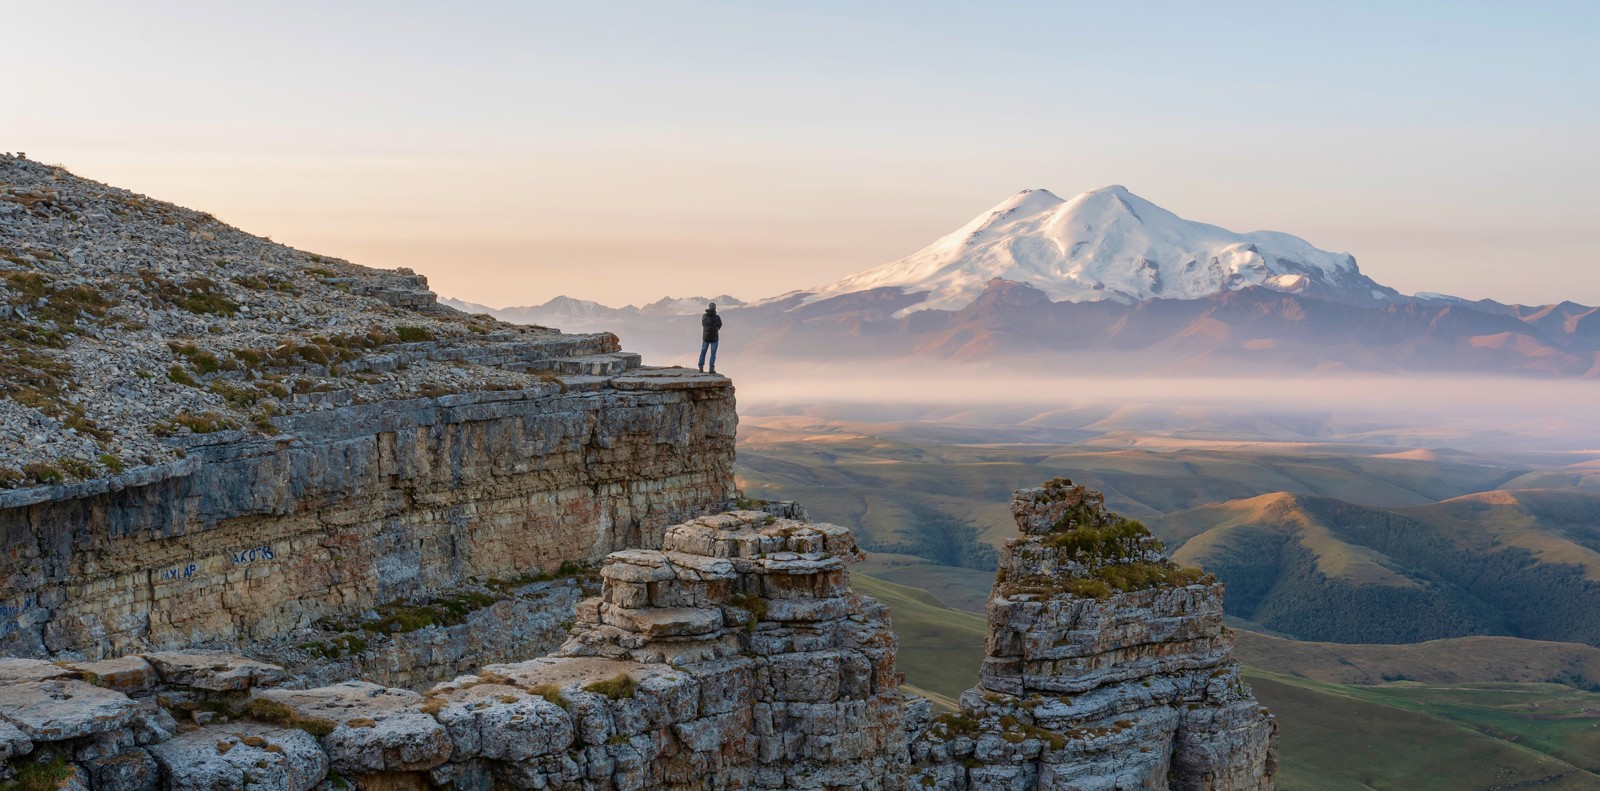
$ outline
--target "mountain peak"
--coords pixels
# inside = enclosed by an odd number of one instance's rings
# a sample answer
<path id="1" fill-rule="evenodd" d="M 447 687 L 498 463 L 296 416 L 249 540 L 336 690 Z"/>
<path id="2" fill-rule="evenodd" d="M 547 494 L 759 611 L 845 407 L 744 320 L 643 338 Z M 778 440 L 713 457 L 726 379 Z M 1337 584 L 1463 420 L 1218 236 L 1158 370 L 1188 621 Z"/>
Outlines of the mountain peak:
<path id="1" fill-rule="evenodd" d="M 1048 211 L 1064 203 L 1063 199 L 1044 189 L 1024 189 L 998 204 L 985 215 L 981 215 L 973 221 L 983 226 L 989 226 L 1001 221 L 1013 220 L 1033 216 L 1041 212 Z"/>
<path id="2" fill-rule="evenodd" d="M 896 287 L 907 293 L 927 293 L 927 297 L 904 311 L 960 309 L 975 300 L 993 278 L 1029 284 L 1056 301 L 1114 301 L 1126 304 L 1156 298 L 1195 299 L 1253 286 L 1312 295 L 1336 301 L 1366 304 L 1399 300 L 1399 294 L 1361 275 L 1349 254 L 1324 251 L 1297 237 L 1275 232 L 1235 233 L 1217 226 L 1187 220 L 1135 194 L 1122 185 L 1114 184 L 1083 192 L 1066 201 L 1045 189 L 1024 189 L 911 256 L 850 277 L 812 292 L 807 302 L 875 288 Z"/>
<path id="3" fill-rule="evenodd" d="M 1066 211 L 1075 215 L 1077 219 L 1090 224 L 1111 222 L 1116 219 L 1130 217 L 1135 223 L 1158 222 L 1169 224 L 1189 222 L 1132 192 L 1122 185 L 1114 184 L 1083 192 L 1067 202 Z"/>

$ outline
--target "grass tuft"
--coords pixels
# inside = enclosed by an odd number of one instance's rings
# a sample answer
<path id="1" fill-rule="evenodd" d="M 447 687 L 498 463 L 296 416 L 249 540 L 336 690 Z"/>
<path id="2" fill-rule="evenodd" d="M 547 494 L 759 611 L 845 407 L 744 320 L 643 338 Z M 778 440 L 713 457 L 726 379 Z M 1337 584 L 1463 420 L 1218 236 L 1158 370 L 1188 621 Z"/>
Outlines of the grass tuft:
<path id="1" fill-rule="evenodd" d="M 75 773 L 75 769 L 62 758 L 57 758 L 51 761 L 27 763 L 17 767 L 14 779 L 7 784 L 7 791 L 55 791 L 64 787 L 67 782 Z"/>
<path id="2" fill-rule="evenodd" d="M 328 735 L 337 727 L 336 723 L 322 718 L 306 717 L 285 704 L 265 698 L 256 698 L 249 701 L 242 710 L 245 715 L 286 727 L 297 728 L 319 738 Z"/>
<path id="3" fill-rule="evenodd" d="M 559 688 L 553 685 L 546 684 L 542 684 L 526 688 L 526 692 L 542 697 L 547 701 L 567 710 L 570 706 L 570 702 L 562 695 Z"/>
<path id="4" fill-rule="evenodd" d="M 406 325 L 399 325 L 394 328 L 396 334 L 401 342 L 419 342 L 433 340 L 433 335 L 429 330 L 423 327 Z"/>
<path id="5" fill-rule="evenodd" d="M 639 689 L 638 682 L 626 673 L 621 673 L 609 679 L 593 682 L 583 687 L 584 691 L 602 695 L 614 700 L 619 700 L 633 697 Z"/>
<path id="6" fill-rule="evenodd" d="M 232 418 L 213 412 L 193 413 L 185 411 L 177 414 L 173 419 L 156 425 L 152 430 L 159 436 L 169 437 L 178 435 L 185 429 L 194 434 L 203 434 L 236 429 L 240 427 L 238 422 Z"/>

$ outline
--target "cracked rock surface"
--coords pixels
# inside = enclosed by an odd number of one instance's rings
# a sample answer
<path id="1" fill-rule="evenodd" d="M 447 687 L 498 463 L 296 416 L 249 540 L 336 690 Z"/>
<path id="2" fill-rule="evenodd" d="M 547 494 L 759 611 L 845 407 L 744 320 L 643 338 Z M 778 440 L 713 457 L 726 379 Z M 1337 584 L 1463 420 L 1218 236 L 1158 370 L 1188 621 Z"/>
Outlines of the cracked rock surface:
<path id="1" fill-rule="evenodd" d="M 1037 523 L 1040 498 L 1052 507 L 1049 529 L 1037 526 L 1009 544 L 991 602 L 989 645 L 979 685 L 961 696 L 961 711 L 933 717 L 927 701 L 902 694 L 886 608 L 849 590 L 848 566 L 861 556 L 849 529 L 804 521 L 794 507 L 703 516 L 663 530 L 657 548 L 611 552 L 600 570 L 599 596 L 581 602 L 569 639 L 551 656 L 489 665 L 417 692 L 357 680 L 316 686 L 264 662 L 217 652 L 154 652 L 106 662 L 57 664 L 18 658 L 0 659 L 0 773 L 37 761 L 65 761 L 76 782 L 141 791 L 204 789 L 451 789 L 458 791 L 513 789 L 858 789 L 1271 791 L 1276 725 L 1241 681 L 1221 619 L 1220 585 L 1170 562 L 1141 526 L 1108 514 L 1092 493 L 1057 482 L 1018 494 L 1018 523 Z M 148 667 L 155 680 L 134 683 Z"/>
<path id="2" fill-rule="evenodd" d="M 529 388 L 551 381 L 548 374 L 475 363 L 496 349 L 503 356 L 543 345 L 567 346 L 545 357 L 586 357 L 591 369 L 615 363 L 615 336 L 566 336 L 547 328 L 506 324 L 439 306 L 425 279 L 409 270 L 373 269 L 294 249 L 238 230 L 208 215 L 76 176 L 61 168 L 0 154 L 0 347 L 7 356 L 0 409 L 0 488 L 86 480 L 177 460 L 182 449 L 163 438 L 238 429 L 269 433 L 274 416 L 409 397 L 418 392 L 451 393 Z"/>
<path id="3" fill-rule="evenodd" d="M 940 789 L 1040 789 L 1086 791 L 1158 788 L 1179 791 L 1268 791 L 1276 771 L 1276 724 L 1240 677 L 1230 635 L 1222 622 L 1222 585 L 1208 576 L 1173 564 L 1143 526 L 1106 511 L 1100 494 L 1058 478 L 1043 487 L 1015 492 L 1011 508 L 1024 537 L 1007 540 L 989 604 L 989 636 L 979 685 L 961 695 L 961 711 L 936 717 L 913 716 L 913 787 Z"/>
<path id="4" fill-rule="evenodd" d="M 282 669 L 244 657 L 206 651 L 154 652 L 115 661 L 128 672 L 147 662 L 158 681 L 133 697 L 83 681 L 113 682 L 110 677 L 30 659 L 0 659 L 0 709 L 0 734 L 10 765 L 56 757 L 93 771 L 164 789 L 312 789 L 336 776 L 361 788 L 545 789 L 902 788 L 907 761 L 905 709 L 886 612 L 878 603 L 850 592 L 846 567 L 861 556 L 848 529 L 738 510 L 693 520 L 664 530 L 661 549 L 612 552 L 602 569 L 600 596 L 582 603 L 572 636 L 554 656 L 483 667 L 419 693 L 354 681 L 303 689 Z M 103 735 L 149 717 L 141 738 L 107 742 Z"/>
<path id="5" fill-rule="evenodd" d="M 1215 580 L 1175 566 L 1143 528 L 1106 511 L 1099 495 L 1061 480 L 1017 493 L 1011 507 L 1024 536 L 1008 542 L 991 600 L 986 659 L 959 712 L 940 716 L 901 691 L 887 610 L 850 590 L 848 568 L 861 555 L 848 528 L 808 522 L 795 506 L 731 511 L 736 413 L 726 377 L 644 366 L 609 333 L 584 335 L 506 324 L 440 307 L 423 277 L 325 258 L 243 233 L 208 216 L 10 155 L 0 157 L 0 538 L 0 781 L 38 763 L 59 771 L 64 789 L 316 791 L 559 789 L 1011 789 L 1263 791 L 1273 788 L 1275 724 L 1239 678 Z"/>

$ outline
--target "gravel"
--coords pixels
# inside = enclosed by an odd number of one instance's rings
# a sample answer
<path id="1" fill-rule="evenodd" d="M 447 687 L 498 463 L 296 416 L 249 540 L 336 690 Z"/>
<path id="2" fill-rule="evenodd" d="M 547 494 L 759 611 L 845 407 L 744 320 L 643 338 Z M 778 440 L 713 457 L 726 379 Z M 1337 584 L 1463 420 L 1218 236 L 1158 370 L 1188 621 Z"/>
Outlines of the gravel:
<path id="1" fill-rule="evenodd" d="M 291 248 L 228 226 L 210 215 L 74 176 L 62 168 L 0 154 L 0 489 L 96 478 L 130 466 L 157 464 L 179 458 L 187 435 L 234 428 L 274 434 L 273 416 L 362 402 L 480 390 L 531 388 L 554 381 L 550 373 L 510 364 L 496 350 L 577 338 L 547 328 L 506 324 L 439 305 L 424 278 L 406 269 L 378 270 Z"/>

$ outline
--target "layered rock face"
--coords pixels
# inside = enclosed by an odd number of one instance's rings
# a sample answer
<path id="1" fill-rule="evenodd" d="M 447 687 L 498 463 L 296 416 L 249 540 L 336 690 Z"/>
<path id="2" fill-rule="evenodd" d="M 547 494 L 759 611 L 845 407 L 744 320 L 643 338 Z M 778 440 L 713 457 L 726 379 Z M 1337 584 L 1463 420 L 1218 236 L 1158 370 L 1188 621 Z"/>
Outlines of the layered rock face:
<path id="1" fill-rule="evenodd" d="M 449 701 L 439 715 L 448 724 L 484 696 L 472 685 L 486 678 L 537 693 L 554 689 L 571 704 L 573 741 L 563 744 L 568 728 L 559 723 L 546 757 L 522 757 L 514 767 L 498 757 L 436 773 L 454 778 L 490 771 L 505 787 L 666 788 L 897 788 L 906 762 L 903 705 L 886 611 L 872 599 L 850 593 L 846 565 L 860 558 L 852 534 L 839 526 L 805 523 L 747 510 L 702 518 L 668 530 L 662 550 L 630 550 L 612 554 L 603 569 L 602 596 L 582 603 L 574 636 L 551 658 L 487 668 L 477 679 L 443 685 L 431 693 Z M 473 707 L 471 722 L 494 721 Z M 478 727 L 461 719 L 463 732 Z"/>
<path id="2" fill-rule="evenodd" d="M 1106 512 L 1098 495 L 1061 481 L 1017 494 L 1012 506 L 1026 537 L 1011 540 L 992 599 L 988 650 L 979 685 L 961 696 L 961 711 L 931 717 L 929 703 L 900 693 L 893 634 L 884 607 L 849 590 L 847 566 L 860 555 L 848 529 L 763 512 L 737 511 L 698 518 L 663 531 L 657 549 L 624 549 L 606 556 L 599 596 L 580 603 L 570 638 L 549 657 L 487 666 L 420 692 L 353 680 L 320 686 L 273 665 L 219 652 L 150 652 L 91 663 L 0 658 L 0 776 L 57 778 L 66 788 L 119 789 L 395 790 L 420 789 L 858 789 L 1270 791 L 1273 787 L 1275 723 L 1242 683 L 1221 618 L 1221 587 L 1205 575 L 1173 565 L 1142 526 Z"/>
<path id="3" fill-rule="evenodd" d="M 0 655 L 78 659 L 246 641 L 255 652 L 281 656 L 273 641 L 299 634 L 321 655 L 332 638 L 364 675 L 422 686 L 498 658 L 523 657 L 555 647 L 559 622 L 534 611 L 570 611 L 575 595 L 509 595 L 531 579 L 624 547 L 656 546 L 666 525 L 722 508 L 731 495 L 735 415 L 731 382 L 689 370 L 647 368 L 610 333 L 566 334 L 550 328 L 515 326 L 439 306 L 425 279 L 408 270 L 382 271 L 295 249 L 235 229 L 205 214 L 78 177 L 56 168 L 5 154 L 0 168 Z M 455 631 L 441 643 L 389 637 L 441 622 Z M 493 604 L 520 627 L 495 629 L 467 616 Z"/>
<path id="4" fill-rule="evenodd" d="M 1222 586 L 1209 576 L 1175 566 L 1143 526 L 1108 513 L 1099 494 L 1059 479 L 1042 488 L 1017 491 L 1011 508 L 1025 537 L 1008 540 L 990 602 L 987 653 L 978 686 L 962 694 L 960 712 L 918 723 L 912 750 L 915 771 L 912 786 L 945 789 L 1055 789 L 1081 791 L 1168 789 L 1175 791 L 1261 791 L 1274 788 L 1276 725 L 1242 680 L 1222 614 Z"/>
<path id="5" fill-rule="evenodd" d="M 555 571 L 564 561 L 591 561 L 618 547 L 659 545 L 666 524 L 720 508 L 732 494 L 734 404 L 728 380 L 680 372 L 634 368 L 523 390 L 483 392 L 353 406 L 282 418 L 277 437 L 226 437 L 219 444 L 191 445 L 184 461 L 117 489 L 0 507 L 0 578 L 6 581 L 0 653 L 24 656 L 100 656 L 221 641 L 271 639 L 333 617 L 354 616 L 394 600 L 428 600 L 474 578 L 511 577 Z"/>
<path id="6" fill-rule="evenodd" d="M 733 788 L 904 789 L 908 757 L 894 641 L 882 606 L 849 592 L 846 565 L 860 555 L 848 530 L 742 511 L 698 519 L 666 531 L 662 550 L 626 550 L 607 558 L 601 596 L 581 605 L 581 624 L 554 657 L 490 666 L 419 693 L 356 681 L 303 690 L 278 667 L 218 653 L 164 652 L 88 664 L 0 658 L 0 771 L 52 772 L 93 789 L 360 789 L 729 789 Z"/>

